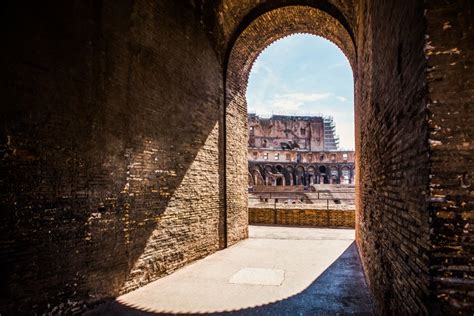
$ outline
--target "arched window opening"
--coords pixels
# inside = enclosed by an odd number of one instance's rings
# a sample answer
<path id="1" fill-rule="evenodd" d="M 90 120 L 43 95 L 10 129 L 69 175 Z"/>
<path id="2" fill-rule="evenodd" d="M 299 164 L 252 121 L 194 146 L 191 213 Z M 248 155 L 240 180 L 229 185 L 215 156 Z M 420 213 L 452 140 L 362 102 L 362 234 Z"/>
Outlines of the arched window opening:
<path id="1" fill-rule="evenodd" d="M 307 6 L 285 6 L 260 15 L 242 30 L 229 52 L 225 86 L 225 120 L 226 198 L 226 215 L 232 222 L 225 225 L 234 232 L 238 226 L 235 222 L 244 222 L 246 218 L 241 211 L 248 206 L 245 197 L 252 193 L 240 188 L 242 164 L 247 158 L 253 158 L 251 153 L 257 151 L 261 161 L 257 160 L 257 164 L 269 164 L 271 168 L 262 167 L 264 180 L 263 189 L 287 195 L 291 193 L 300 197 L 311 191 L 317 191 L 320 185 L 339 182 L 332 179 L 330 169 L 321 172 L 318 165 L 309 170 L 310 165 L 316 161 L 324 162 L 328 168 L 335 166 L 339 169 L 343 159 L 330 160 L 331 155 L 346 147 L 345 130 L 353 131 L 353 98 L 354 78 L 352 69 L 356 63 L 356 55 L 352 36 L 341 22 L 326 12 Z M 261 62 L 269 53 L 286 44 L 286 50 L 271 67 Z M 350 118 L 343 121 L 333 109 L 349 108 Z M 298 45 L 302 48 L 294 49 L 299 55 L 292 61 L 300 64 L 287 63 L 285 56 Z M 325 56 L 341 58 L 338 63 L 327 59 L 317 53 L 324 49 L 333 51 Z M 255 100 L 266 108 L 266 113 L 260 114 L 255 106 Z M 314 203 L 309 199 L 295 198 L 296 204 Z M 303 76 L 289 74 L 291 69 L 306 71 Z M 255 86 L 254 74 L 259 74 L 265 79 Z M 311 51 L 309 42 L 302 46 L 300 41 L 314 41 L 315 51 Z M 285 163 L 285 170 L 278 170 L 274 167 L 281 162 Z M 238 136 L 241 129 L 249 138 Z M 330 90 L 329 85 L 338 86 L 335 90 Z M 316 65 L 311 65 L 312 61 L 320 62 Z M 307 79 L 308 74 L 317 77 Z M 249 155 L 249 143 L 253 149 Z"/>

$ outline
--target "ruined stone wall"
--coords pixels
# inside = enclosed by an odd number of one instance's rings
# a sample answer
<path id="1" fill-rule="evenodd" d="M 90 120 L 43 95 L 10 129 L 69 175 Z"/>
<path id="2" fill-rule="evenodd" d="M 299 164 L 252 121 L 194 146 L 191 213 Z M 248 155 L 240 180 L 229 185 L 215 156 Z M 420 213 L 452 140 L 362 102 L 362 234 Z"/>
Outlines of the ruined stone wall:
<path id="1" fill-rule="evenodd" d="M 288 149 L 293 149 L 298 148 L 303 150 L 322 151 L 324 147 L 324 130 L 322 117 L 305 117 L 291 116 L 275 115 L 269 118 L 262 118 L 256 115 L 249 115 L 248 123 L 249 127 L 249 147 L 262 148 L 281 149 L 284 145 Z"/>
<path id="2" fill-rule="evenodd" d="M 356 100 L 357 243 L 379 314 L 412 314 L 470 312 L 472 296 L 472 99 L 472 4 L 468 1 L 420 1 L 331 0 L 153 1 L 74 0 L 70 1 L 8 1 L 2 4 L 0 31 L 4 42 L 0 56 L 2 71 L 0 127 L 0 199 L 1 219 L 0 314 L 27 314 L 49 310 L 69 312 L 80 310 L 83 304 L 134 289 L 247 235 L 247 122 L 245 98 L 246 81 L 252 65 L 260 52 L 275 40 L 299 31 L 327 37 L 343 50 L 354 68 Z M 293 3 L 299 6 L 270 10 Z"/>
<path id="3" fill-rule="evenodd" d="M 426 118 L 426 106 L 425 61 L 423 52 L 425 31 L 424 10 L 423 1 L 359 1 L 357 44 L 358 58 L 356 93 L 356 151 L 358 155 L 356 172 L 358 176 L 357 193 L 357 242 L 371 291 L 375 299 L 377 311 L 381 314 L 405 315 L 412 314 L 425 314 L 429 312 L 429 219 L 427 200 L 429 180 L 428 124 Z"/>
<path id="4" fill-rule="evenodd" d="M 428 68 L 429 114 L 431 163 L 430 184 L 430 209 L 431 223 L 430 240 L 432 247 L 430 258 L 430 273 L 432 277 L 432 297 L 440 300 L 434 308 L 446 314 L 455 314 L 462 310 L 467 314 L 474 314 L 474 299 L 472 295 L 474 288 L 473 248 L 474 224 L 474 160 L 474 5 L 472 1 L 428 1 L 426 9 L 427 31 L 425 52 Z"/>
<path id="5" fill-rule="evenodd" d="M 1 221 L 0 314 L 29 314 L 51 310 L 69 313 L 80 310 L 85 303 L 116 295 L 143 285 L 219 248 L 223 234 L 223 188 L 219 170 L 219 117 L 223 117 L 222 70 L 208 38 L 191 8 L 180 1 L 9 1 L 2 4 L 0 28 L 4 43 L 1 54 L 2 82 L 1 88 L 0 189 Z"/>

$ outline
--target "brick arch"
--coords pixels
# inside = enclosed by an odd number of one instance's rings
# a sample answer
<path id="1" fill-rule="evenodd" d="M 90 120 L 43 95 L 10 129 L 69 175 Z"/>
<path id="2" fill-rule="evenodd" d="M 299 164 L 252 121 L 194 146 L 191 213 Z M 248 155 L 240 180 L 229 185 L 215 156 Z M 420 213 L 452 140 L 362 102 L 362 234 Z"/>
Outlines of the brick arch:
<path id="1" fill-rule="evenodd" d="M 264 183 L 264 179 L 260 170 L 260 168 L 256 167 L 255 168 L 251 168 L 253 169 L 248 173 L 251 175 L 252 179 L 251 178 L 253 185 L 263 185 Z"/>
<path id="2" fill-rule="evenodd" d="M 269 169 L 271 170 L 269 171 L 273 171 L 273 166 L 270 164 L 266 164 L 263 166 L 263 170 L 264 172 L 268 170 Z"/>
<path id="3" fill-rule="evenodd" d="M 305 5 L 291 5 L 272 9 L 257 16 L 237 35 L 229 54 L 225 76 L 225 117 L 224 121 L 225 155 L 225 178 L 226 194 L 225 198 L 226 210 L 227 244 L 230 245 L 248 236 L 247 187 L 247 148 L 248 140 L 247 105 L 245 95 L 249 76 L 253 63 L 264 49 L 277 40 L 296 33 L 305 33 L 324 37 L 340 48 L 347 58 L 354 71 L 356 63 L 356 50 L 352 36 L 352 30 L 348 31 L 338 19 L 321 9 Z"/>
<path id="4" fill-rule="evenodd" d="M 306 169 L 304 165 L 298 165 L 295 167 L 295 171 L 302 171 L 302 173 L 306 173 Z"/>
<path id="5" fill-rule="evenodd" d="M 340 21 L 324 11 L 313 7 L 300 5 L 293 5 L 279 8 L 269 11 L 259 16 L 242 31 L 234 42 L 228 58 L 226 78 L 226 90 L 227 96 L 231 96 L 244 90 L 245 93 L 250 72 L 255 61 L 262 52 L 274 42 L 291 35 L 298 34 L 309 34 L 322 37 L 330 41 L 338 47 L 344 54 L 347 58 L 353 70 L 355 69 L 356 59 L 356 51 L 351 32 L 347 30 Z"/>
<path id="6" fill-rule="evenodd" d="M 318 166 L 318 171 L 321 175 L 322 173 L 326 174 L 328 173 L 329 167 L 325 164 L 321 164 L 319 165 Z"/>
<path id="7" fill-rule="evenodd" d="M 283 168 L 284 168 L 283 165 L 279 164 L 277 164 L 276 166 L 275 164 L 275 169 L 279 171 L 280 173 Z M 277 168 L 279 168 L 280 166 L 281 170 Z"/>
<path id="8" fill-rule="evenodd" d="M 225 27 L 218 30 L 217 35 L 218 48 L 224 51 L 223 58 L 227 60 L 230 51 L 236 40 L 245 29 L 260 16 L 268 12 L 279 8 L 291 6 L 308 6 L 326 12 L 340 22 L 348 31 L 354 42 L 357 34 L 357 7 L 353 0 L 259 0 L 252 4 L 247 1 L 246 2 L 230 0 L 217 0 L 215 10 L 219 11 L 218 23 L 223 24 L 225 23 Z"/>
<path id="9" fill-rule="evenodd" d="M 316 174 L 317 170 L 317 167 L 314 165 L 310 165 L 309 167 L 308 165 L 307 172 L 310 173 Z"/>

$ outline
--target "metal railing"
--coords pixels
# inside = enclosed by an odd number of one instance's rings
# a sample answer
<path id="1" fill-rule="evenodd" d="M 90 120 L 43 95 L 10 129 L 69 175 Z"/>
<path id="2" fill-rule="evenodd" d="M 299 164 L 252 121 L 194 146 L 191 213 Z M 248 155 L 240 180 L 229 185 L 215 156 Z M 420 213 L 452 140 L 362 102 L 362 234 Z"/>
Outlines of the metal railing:
<path id="1" fill-rule="evenodd" d="M 319 211 L 315 214 L 309 215 L 310 216 L 315 216 L 320 219 L 318 225 L 321 225 L 325 227 L 331 227 L 335 225 L 334 223 L 333 212 L 337 210 L 350 212 L 355 210 L 355 206 L 348 208 L 331 208 L 332 205 L 330 203 L 331 200 L 347 200 L 354 201 L 354 199 L 329 199 L 331 198 L 319 199 L 326 202 L 325 207 L 321 207 L 321 205 L 304 203 L 298 204 L 303 207 L 292 207 L 286 204 L 282 203 L 278 203 L 277 200 L 280 197 L 274 196 L 271 197 L 275 199 L 273 202 L 263 202 L 264 206 L 260 205 L 249 205 L 249 209 L 255 210 L 262 209 L 266 211 L 271 212 L 272 223 L 268 223 L 265 219 L 264 224 L 272 224 L 276 225 L 284 223 L 285 219 L 281 220 L 281 215 L 284 218 L 288 216 L 288 211 L 308 210 L 312 210 Z M 249 197 L 249 200 L 256 200 L 260 201 L 259 197 Z M 325 224 L 321 224 L 320 220 L 324 220 Z M 286 207 L 278 207 L 282 204 Z M 259 223 L 258 217 L 255 223 Z M 347 206 L 351 206 L 353 204 L 346 204 Z"/>
<path id="2" fill-rule="evenodd" d="M 323 207 L 327 210 L 334 209 L 341 209 L 341 207 L 335 207 L 331 208 L 331 206 L 340 205 L 342 206 L 345 205 L 349 206 L 355 203 L 344 204 L 341 202 L 346 201 L 350 201 L 355 202 L 355 198 L 351 197 L 351 198 L 332 196 L 322 197 L 319 192 L 315 192 L 314 194 L 318 193 L 317 199 L 312 198 L 308 198 L 305 193 L 300 194 L 296 193 L 292 193 L 291 196 L 286 195 L 272 192 L 265 195 L 259 193 L 258 196 L 249 195 L 249 207 L 261 207 L 263 203 L 263 205 L 276 209 L 278 205 L 284 206 L 297 205 L 303 206 L 303 205 L 307 208 L 317 208 L 319 209 Z M 319 203 L 313 203 L 316 201 L 324 201 L 323 206 Z M 349 193 L 351 194 L 354 192 L 344 192 L 345 194 Z M 287 202 L 279 202 L 281 201 L 285 201 Z"/>

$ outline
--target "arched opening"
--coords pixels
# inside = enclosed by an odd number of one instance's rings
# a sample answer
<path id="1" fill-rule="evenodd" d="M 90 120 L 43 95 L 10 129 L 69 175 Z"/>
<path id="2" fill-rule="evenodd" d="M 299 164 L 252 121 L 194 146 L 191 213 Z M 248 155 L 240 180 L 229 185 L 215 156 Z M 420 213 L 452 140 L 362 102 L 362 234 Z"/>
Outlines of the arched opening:
<path id="1" fill-rule="evenodd" d="M 315 178 L 316 173 L 315 168 L 312 166 L 310 166 L 307 171 L 308 177 L 308 185 L 311 185 L 309 186 L 316 184 L 316 176 Z"/>
<path id="2" fill-rule="evenodd" d="M 472 63 L 474 35 L 472 1 L 279 0 L 145 1 L 66 1 L 47 4 L 32 1 L 27 10 L 21 2 L 9 1 L 3 11 L 5 45 L 2 54 L 4 90 L 2 101 L 1 172 L 8 181 L 0 181 L 3 209 L 4 289 L 6 314 L 83 313 L 82 309 L 134 289 L 246 237 L 246 181 L 256 182 L 250 171 L 245 169 L 245 156 L 239 142 L 245 143 L 245 86 L 253 61 L 264 48 L 278 39 L 300 31 L 326 37 L 346 53 L 355 71 L 357 166 L 337 170 L 356 182 L 358 192 L 357 245 L 373 295 L 377 314 L 472 314 L 472 242 L 473 114 Z M 238 305 L 203 310 L 181 309 L 187 300 L 169 277 L 171 292 L 143 290 L 151 294 L 152 306 L 142 306 L 142 311 L 187 313 L 237 311 Z M 335 164 L 346 164 L 344 156 L 331 158 L 330 150 L 310 157 L 301 152 L 293 142 L 280 145 L 295 149 L 288 159 L 271 148 L 273 140 L 268 142 L 265 153 L 255 155 L 265 164 L 294 162 L 308 167 L 308 160 L 326 167 L 327 176 Z M 238 271 L 229 264 L 244 261 L 232 259 L 222 268 L 193 274 L 208 283 L 228 284 L 229 274 L 216 283 L 206 278 L 222 270 Z M 291 271 L 313 271 L 317 250 L 290 254 L 293 262 L 310 257 L 309 264 Z M 209 303 L 217 302 L 215 292 L 223 302 L 240 300 L 227 289 L 211 292 Z M 248 301 L 248 306 L 257 306 L 258 314 L 278 314 L 280 303 L 259 309 L 266 302 Z M 194 306 L 204 306 L 200 295 L 209 286 L 199 286 L 189 291 Z M 178 307 L 155 309 L 158 298 L 169 301 L 179 291 Z M 329 295 L 291 296 L 295 306 L 321 296 L 327 308 Z M 265 258 L 247 253 L 238 259 L 252 258 L 241 266 L 263 265 Z M 337 314 L 310 308 L 291 311 L 297 314 Z M 265 173 L 263 166 L 258 168 L 264 178 L 273 181 L 274 169 Z M 306 135 L 309 129 L 300 128 L 290 132 Z M 253 300 L 260 293 L 242 290 Z M 349 291 L 359 288 L 347 282 L 344 287 Z M 267 260 L 269 267 L 285 261 Z M 259 292 L 265 287 L 253 286 Z"/>
<path id="3" fill-rule="evenodd" d="M 289 165 L 290 166 L 286 166 L 286 170 L 288 179 L 289 180 L 288 183 L 290 186 L 293 186 L 295 183 L 294 169 L 293 166 Z"/>
<path id="4" fill-rule="evenodd" d="M 240 185 L 243 181 L 241 171 L 246 165 L 248 138 L 248 128 L 246 90 L 252 65 L 263 50 L 275 41 L 289 35 L 297 33 L 305 33 L 320 36 L 330 41 L 340 48 L 347 58 L 352 68 L 354 68 L 356 57 L 356 52 L 351 32 L 344 27 L 345 23 L 324 11 L 314 7 L 294 5 L 282 7 L 265 12 L 257 17 L 247 25 L 242 27 L 242 31 L 238 34 L 228 55 L 225 86 L 225 109 L 226 194 L 226 213 L 228 240 L 230 244 L 247 235 L 247 225 L 248 219 L 245 211 L 247 206 L 247 193 L 244 186 Z M 294 184 L 299 185 L 306 185 L 307 180 L 304 171 L 296 169 L 294 175 Z M 299 153 L 295 156 L 298 163 L 305 159 Z M 328 182 L 327 175 L 323 181 Z M 298 131 L 302 133 L 307 131 Z"/>
<path id="5" fill-rule="evenodd" d="M 260 171 L 256 166 L 251 172 L 252 179 L 252 183 L 254 186 L 257 185 L 262 185 L 264 184 L 264 180 Z"/>
<path id="6" fill-rule="evenodd" d="M 341 183 L 346 184 L 351 184 L 351 173 L 349 168 L 347 167 L 343 167 L 341 170 Z"/>
<path id="7" fill-rule="evenodd" d="M 329 178 L 328 171 L 325 165 L 320 165 L 318 169 L 319 170 L 320 178 L 320 183 L 323 184 L 329 184 Z"/>
<path id="8" fill-rule="evenodd" d="M 264 170 L 264 184 L 267 185 L 273 185 L 274 176 L 273 178 L 272 174 L 273 176 L 273 167 L 270 165 L 265 165 Z"/>
<path id="9" fill-rule="evenodd" d="M 300 166 L 298 167 L 297 167 L 295 171 L 296 185 L 304 185 L 306 184 L 305 177 L 305 172 L 304 167 Z"/>
<path id="10" fill-rule="evenodd" d="M 330 183 L 333 184 L 339 184 L 339 170 L 335 167 L 331 167 L 330 174 Z"/>

